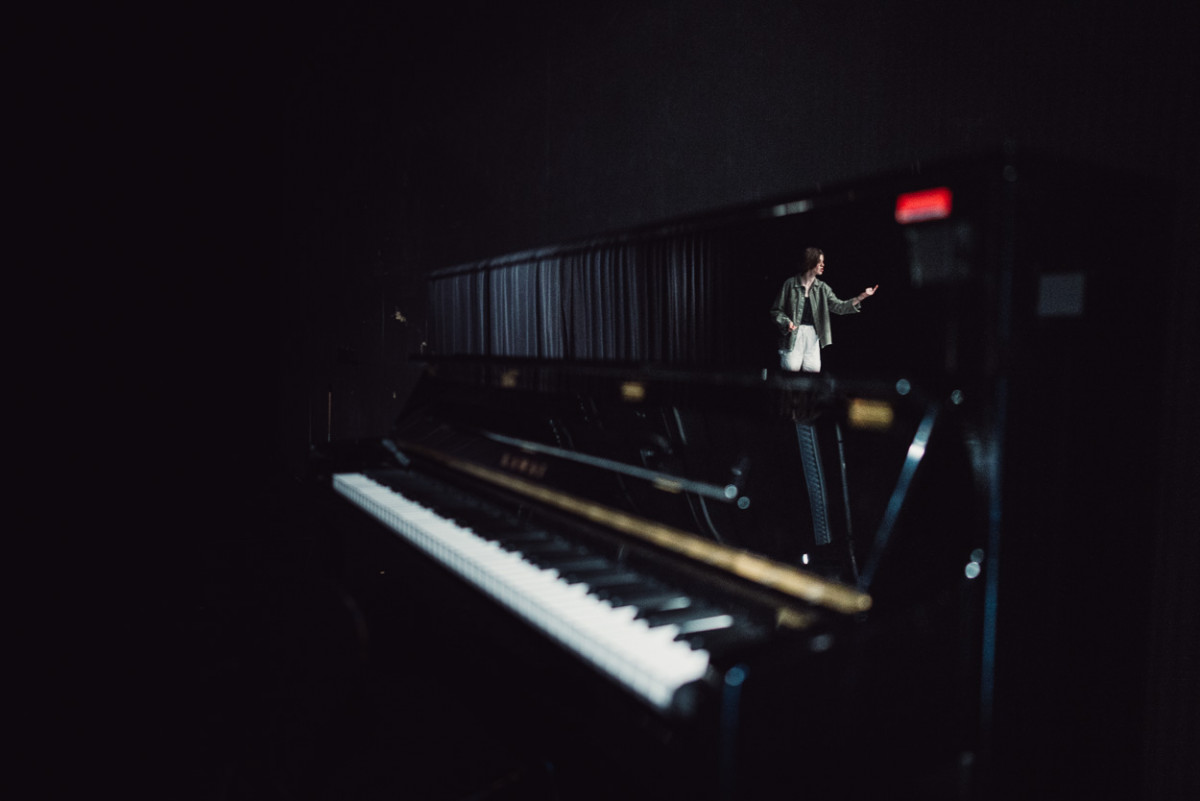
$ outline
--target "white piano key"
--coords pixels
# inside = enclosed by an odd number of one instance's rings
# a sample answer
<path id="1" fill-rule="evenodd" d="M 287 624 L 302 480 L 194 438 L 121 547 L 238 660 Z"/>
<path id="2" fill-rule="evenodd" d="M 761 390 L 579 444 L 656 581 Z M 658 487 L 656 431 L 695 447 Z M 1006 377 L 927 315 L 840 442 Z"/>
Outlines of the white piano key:
<path id="1" fill-rule="evenodd" d="M 681 630 L 673 624 L 650 628 L 630 605 L 616 608 L 590 594 L 584 583 L 567 584 L 554 569 L 541 569 L 495 543 L 440 516 L 417 503 L 357 472 L 334 475 L 333 488 L 401 536 L 632 692 L 659 709 L 668 709 L 677 689 L 704 676 L 709 664 L 709 654 L 674 638 Z"/>

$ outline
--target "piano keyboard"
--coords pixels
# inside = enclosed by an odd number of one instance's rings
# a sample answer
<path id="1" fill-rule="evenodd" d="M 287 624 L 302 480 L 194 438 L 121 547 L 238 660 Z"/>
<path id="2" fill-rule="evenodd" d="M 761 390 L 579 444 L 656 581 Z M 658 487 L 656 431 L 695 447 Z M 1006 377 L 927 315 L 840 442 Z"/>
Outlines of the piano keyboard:
<path id="1" fill-rule="evenodd" d="M 631 572 L 605 556 L 588 551 L 548 532 L 515 524 L 464 500 L 458 508 L 431 494 L 418 477 L 401 474 L 383 479 L 392 487 L 361 473 L 334 474 L 333 489 L 385 526 L 649 704 L 664 712 L 673 710 L 673 700 L 681 688 L 706 676 L 711 654 L 701 645 L 754 637 L 728 610 L 712 607 L 662 583 Z"/>

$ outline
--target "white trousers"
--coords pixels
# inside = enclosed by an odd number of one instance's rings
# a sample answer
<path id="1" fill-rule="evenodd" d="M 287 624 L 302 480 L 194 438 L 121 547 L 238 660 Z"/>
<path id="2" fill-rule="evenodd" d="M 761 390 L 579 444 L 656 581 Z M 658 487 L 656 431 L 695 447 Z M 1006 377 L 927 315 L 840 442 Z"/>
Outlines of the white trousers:
<path id="1" fill-rule="evenodd" d="M 797 335 L 793 348 L 789 350 L 780 350 L 781 366 L 785 369 L 795 371 L 819 372 L 821 368 L 820 349 L 819 341 L 814 327 L 810 325 L 800 325 L 797 330 Z"/>

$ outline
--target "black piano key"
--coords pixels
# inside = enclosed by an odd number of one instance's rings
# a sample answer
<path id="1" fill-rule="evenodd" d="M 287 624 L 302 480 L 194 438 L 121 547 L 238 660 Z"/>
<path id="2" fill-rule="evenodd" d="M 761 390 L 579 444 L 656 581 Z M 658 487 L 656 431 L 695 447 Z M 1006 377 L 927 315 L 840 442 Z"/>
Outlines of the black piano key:
<path id="1" fill-rule="evenodd" d="M 646 585 L 645 576 L 614 566 L 611 570 L 601 571 L 584 576 L 583 580 L 588 586 L 592 594 L 603 599 L 609 599 L 613 593 Z"/>
<path id="2" fill-rule="evenodd" d="M 607 599 L 615 605 L 630 605 L 638 608 L 640 615 L 671 609 L 680 609 L 691 605 L 693 601 L 688 595 L 668 589 L 640 588 L 635 588 L 625 591 L 612 593 Z"/>
<path id="3" fill-rule="evenodd" d="M 737 619 L 731 620 L 720 610 L 696 600 L 686 593 L 647 576 L 622 567 L 612 560 L 540 527 L 519 521 L 508 512 L 477 497 L 462 494 L 453 488 L 431 482 L 423 475 L 401 474 L 386 482 L 398 491 L 442 517 L 452 521 L 546 569 L 555 568 L 568 583 L 584 583 L 590 593 L 616 606 L 635 606 L 638 616 L 652 626 L 674 624 L 683 629 L 677 638 L 696 648 L 731 648 L 760 641 L 763 635 L 759 628 Z"/>
<path id="4" fill-rule="evenodd" d="M 647 586 L 647 580 L 645 576 L 634 575 L 630 576 L 615 576 L 610 582 L 602 578 L 593 584 L 589 584 L 589 593 L 616 608 L 635 605 L 633 601 L 660 594 L 659 592 L 650 590 Z"/>
<path id="5" fill-rule="evenodd" d="M 520 554 L 528 550 L 534 552 L 545 544 L 553 541 L 553 535 L 543 531 L 526 531 L 522 532 L 514 532 L 510 535 L 503 535 L 493 538 L 502 549 Z"/>
<path id="6" fill-rule="evenodd" d="M 586 576 L 612 571 L 615 566 L 613 562 L 602 557 L 584 553 L 558 561 L 553 565 L 562 577 L 581 581 Z"/>
<path id="7" fill-rule="evenodd" d="M 494 528 L 497 524 L 494 516 L 483 510 L 459 507 L 455 508 L 432 509 L 442 517 L 453 522 L 462 528 L 470 530 L 476 533 Z"/>
<path id="8" fill-rule="evenodd" d="M 731 615 L 724 612 L 716 612 L 710 615 L 701 616 L 676 624 L 680 630 L 680 635 L 703 632 L 725 630 L 735 625 L 737 620 Z"/>
<path id="9" fill-rule="evenodd" d="M 735 619 L 734 625 L 718 629 L 710 629 L 702 631 L 685 632 L 678 635 L 677 640 L 685 641 L 695 649 L 703 649 L 713 654 L 726 653 L 758 645 L 768 640 L 767 630 L 744 619 Z"/>
<path id="10" fill-rule="evenodd" d="M 559 568 L 560 576 L 569 583 L 583 583 L 589 594 L 601 600 L 610 600 L 611 589 L 630 590 L 645 582 L 645 577 L 624 569 L 612 562 L 604 566 L 577 568 L 565 571 Z M 626 604 L 611 604 L 617 606 Z"/>
<path id="11" fill-rule="evenodd" d="M 485 539 L 499 542 L 514 541 L 523 538 L 527 540 L 535 539 L 539 536 L 543 538 L 549 536 L 546 532 L 534 529 L 510 519 L 500 518 L 494 518 L 472 529 L 476 534 Z"/>
<path id="12" fill-rule="evenodd" d="M 683 626 L 687 623 L 701 619 L 713 618 L 725 614 L 724 612 L 707 604 L 697 603 L 690 603 L 684 606 L 650 609 L 640 607 L 638 617 L 643 619 L 652 627 L 663 625 L 672 624 Z"/>
<path id="13" fill-rule="evenodd" d="M 535 555 L 544 557 L 548 560 L 569 563 L 591 555 L 584 547 L 559 538 L 543 542 L 529 543 L 522 548 L 522 552 L 531 556 Z"/>
<path id="14" fill-rule="evenodd" d="M 522 557 L 531 562 L 540 566 L 551 567 L 557 562 L 565 562 L 581 556 L 578 547 L 558 537 L 552 537 L 546 540 L 541 540 L 523 543 L 512 549 L 520 553 Z"/>
<path id="15" fill-rule="evenodd" d="M 504 545 L 510 545 L 515 548 L 525 543 L 545 542 L 553 538 L 550 533 L 540 529 L 526 527 L 518 524 L 508 528 L 493 528 L 479 534 L 485 538 L 494 540 Z"/>
<path id="16" fill-rule="evenodd" d="M 595 594 L 602 599 L 611 601 L 618 600 L 627 603 L 654 597 L 661 595 L 675 594 L 676 590 L 651 577 L 639 574 L 635 574 L 632 580 L 624 584 L 618 583 L 596 588 Z"/>

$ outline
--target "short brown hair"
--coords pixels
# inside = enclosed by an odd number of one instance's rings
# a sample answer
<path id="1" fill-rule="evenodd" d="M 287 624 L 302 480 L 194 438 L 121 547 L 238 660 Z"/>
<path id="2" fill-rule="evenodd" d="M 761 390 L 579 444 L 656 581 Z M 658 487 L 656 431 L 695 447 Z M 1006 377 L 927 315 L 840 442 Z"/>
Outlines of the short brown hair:
<path id="1" fill-rule="evenodd" d="M 806 272 L 814 268 L 824 254 L 820 248 L 809 247 L 804 250 L 804 260 L 801 272 Z"/>

